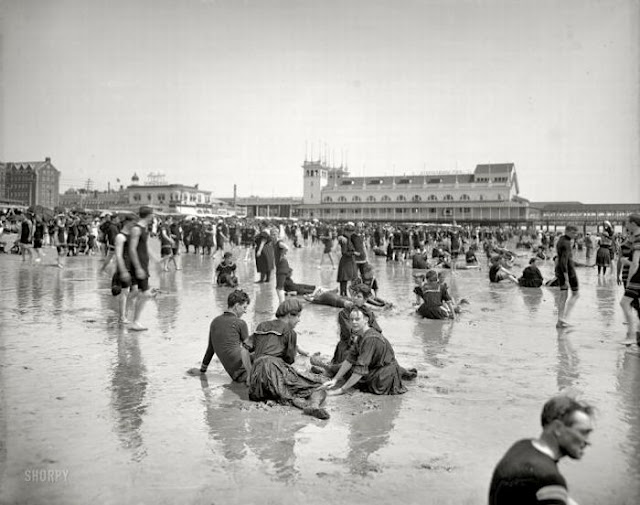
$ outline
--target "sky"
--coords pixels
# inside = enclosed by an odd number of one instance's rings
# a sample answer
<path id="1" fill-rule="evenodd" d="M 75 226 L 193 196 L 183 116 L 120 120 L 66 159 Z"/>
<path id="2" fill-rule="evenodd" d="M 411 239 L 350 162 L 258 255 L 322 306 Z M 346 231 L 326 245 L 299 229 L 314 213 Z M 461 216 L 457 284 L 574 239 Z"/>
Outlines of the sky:
<path id="1" fill-rule="evenodd" d="M 1 30 L 0 89 L 0 161 L 36 161 L 49 157 L 61 173 L 61 189 L 84 187 L 90 178 L 96 190 L 128 183 L 135 172 L 144 180 L 149 172 L 163 173 L 168 183 L 197 184 L 217 197 L 241 196 L 302 196 L 302 162 L 321 157 L 334 165 L 346 164 L 353 176 L 401 175 L 437 171 L 472 172 L 478 163 L 515 163 L 521 196 L 532 201 L 581 201 L 585 203 L 640 203 L 640 2 L 634 0 L 25 0 L 0 0 Z"/>

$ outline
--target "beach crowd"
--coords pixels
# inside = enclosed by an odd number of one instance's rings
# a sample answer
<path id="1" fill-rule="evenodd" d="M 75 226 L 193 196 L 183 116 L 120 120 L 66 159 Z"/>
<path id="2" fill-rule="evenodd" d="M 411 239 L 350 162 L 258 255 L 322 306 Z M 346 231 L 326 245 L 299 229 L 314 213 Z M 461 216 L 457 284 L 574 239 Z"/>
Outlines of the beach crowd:
<path id="1" fill-rule="evenodd" d="M 135 332 L 145 331 L 144 307 L 155 295 L 149 279 L 150 262 L 157 262 L 161 272 L 183 269 L 182 256 L 190 254 L 208 257 L 214 263 L 212 285 L 228 290 L 226 310 L 211 321 L 201 366 L 187 370 L 188 375 L 203 376 L 216 355 L 232 381 L 246 385 L 250 401 L 271 401 L 300 409 L 305 414 L 324 421 L 330 418 L 326 397 L 359 391 L 377 395 L 399 395 L 411 390 L 409 383 L 421 373 L 409 364 L 399 364 L 392 343 L 379 323 L 377 314 L 393 307 L 376 278 L 374 258 L 411 265 L 414 283 L 406 288 L 406 297 L 412 300 L 416 318 L 460 320 L 470 300 L 454 297 L 447 282 L 450 275 L 463 282 L 466 270 L 487 270 L 486 283 L 513 283 L 519 289 L 557 289 L 560 293 L 555 325 L 560 329 L 572 326 L 571 311 L 580 298 L 580 268 L 596 268 L 599 276 L 614 276 L 620 289 L 620 309 L 625 316 L 626 332 L 619 342 L 626 346 L 640 346 L 640 214 L 631 214 L 618 232 L 606 220 L 592 234 L 569 223 L 561 230 L 436 224 L 303 221 L 228 217 L 217 219 L 155 214 L 151 208 L 143 206 L 136 212 L 59 212 L 45 215 L 34 210 L 4 212 L 0 217 L 0 245 L 3 252 L 17 254 L 33 268 L 49 260 L 62 270 L 79 255 L 97 256 L 103 273 L 111 276 L 111 291 L 120 324 Z M 572 503 L 556 462 L 565 456 L 579 460 L 588 444 L 593 427 L 593 407 L 575 398 L 563 394 L 552 398 L 542 407 L 540 437 L 515 442 L 495 468 L 489 492 L 489 504 L 523 503 Z M 339 330 L 332 357 L 302 349 L 295 329 L 306 311 L 316 305 L 335 307 Z M 279 302 L 273 318 L 249 328 L 243 317 L 252 301 L 235 275 L 239 261 L 255 263 L 256 283 L 272 284 Z M 335 269 L 335 285 L 323 286 L 307 283 L 296 275 L 289 263 L 289 256 L 302 247 L 317 250 L 317 267 Z M 545 280 L 539 266 L 552 265 L 554 276 Z M 159 241 L 160 258 L 155 258 L 150 247 L 150 240 Z M 304 368 L 295 363 L 297 356 L 309 357 Z M 573 259 L 577 250 L 585 262 Z"/>

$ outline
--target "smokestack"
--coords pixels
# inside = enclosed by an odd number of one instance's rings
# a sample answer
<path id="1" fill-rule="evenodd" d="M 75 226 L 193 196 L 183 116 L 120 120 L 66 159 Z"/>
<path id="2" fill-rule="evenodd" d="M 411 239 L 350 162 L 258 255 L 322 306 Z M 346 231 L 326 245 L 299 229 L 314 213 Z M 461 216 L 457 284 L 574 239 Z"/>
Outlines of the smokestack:
<path id="1" fill-rule="evenodd" d="M 236 207 L 237 193 L 237 186 L 235 183 L 233 186 L 233 205 L 234 209 Z"/>

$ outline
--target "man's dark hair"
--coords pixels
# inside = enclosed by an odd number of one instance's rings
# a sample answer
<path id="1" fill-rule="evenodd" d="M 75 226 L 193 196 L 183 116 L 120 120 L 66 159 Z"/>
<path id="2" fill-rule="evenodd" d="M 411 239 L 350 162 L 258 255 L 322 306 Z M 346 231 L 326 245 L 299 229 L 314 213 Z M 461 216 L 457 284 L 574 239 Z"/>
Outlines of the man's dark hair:
<path id="1" fill-rule="evenodd" d="M 565 228 L 565 232 L 578 232 L 578 227 L 574 225 L 567 225 Z"/>
<path id="2" fill-rule="evenodd" d="M 573 423 L 572 417 L 575 412 L 582 412 L 591 417 L 594 413 L 594 408 L 586 403 L 577 400 L 566 395 L 560 395 L 552 398 L 545 403 L 541 415 L 541 422 L 543 429 L 553 421 L 557 419 L 567 426 L 571 426 Z"/>
<path id="3" fill-rule="evenodd" d="M 242 290 L 235 290 L 229 294 L 227 302 L 229 308 L 231 308 L 237 304 L 247 303 L 248 305 L 250 302 L 250 298 L 248 294 Z"/>

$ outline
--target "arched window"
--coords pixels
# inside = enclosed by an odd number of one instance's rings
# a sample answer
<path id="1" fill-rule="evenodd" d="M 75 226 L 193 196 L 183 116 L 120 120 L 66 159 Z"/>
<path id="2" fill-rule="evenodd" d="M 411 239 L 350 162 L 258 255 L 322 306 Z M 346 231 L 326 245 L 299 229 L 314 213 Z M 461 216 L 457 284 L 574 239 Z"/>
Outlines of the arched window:
<path id="1" fill-rule="evenodd" d="M 398 195 L 397 197 L 397 201 L 406 201 L 406 197 L 403 195 Z"/>
<path id="2" fill-rule="evenodd" d="M 502 200 L 503 198 L 501 194 L 498 194 L 497 197 L 498 200 Z"/>
<path id="3" fill-rule="evenodd" d="M 427 199 L 429 201 L 436 201 L 438 200 L 437 196 L 432 194 L 433 195 L 429 195 Z"/>
<path id="4" fill-rule="evenodd" d="M 449 194 L 448 194 L 444 196 L 443 200 L 447 201 L 451 201 L 454 200 L 453 196 Z"/>
<path id="5" fill-rule="evenodd" d="M 483 195 L 479 195 L 479 200 L 482 201 L 484 200 L 484 196 Z"/>
<path id="6" fill-rule="evenodd" d="M 373 196 L 368 196 L 366 200 L 368 202 L 376 202 L 376 198 Z"/>
<path id="7" fill-rule="evenodd" d="M 384 195 L 383 197 L 382 195 L 381 201 L 383 202 L 387 202 L 391 201 L 391 199 L 388 195 Z"/>
<path id="8" fill-rule="evenodd" d="M 326 196 L 324 199 L 324 202 L 331 203 L 333 201 L 331 197 L 330 196 Z"/>
<path id="9" fill-rule="evenodd" d="M 361 198 L 357 195 L 352 197 L 352 202 L 361 202 Z"/>
<path id="10" fill-rule="evenodd" d="M 462 200 L 466 201 L 470 200 L 470 199 L 469 195 L 465 194 L 463 194 L 460 196 L 460 200 Z"/>
<path id="11" fill-rule="evenodd" d="M 422 199 L 420 195 L 415 195 L 412 197 L 412 201 L 414 202 L 418 202 L 422 201 Z"/>
<path id="12" fill-rule="evenodd" d="M 347 200 L 345 196 L 340 196 L 337 201 L 340 202 L 346 202 Z"/>

